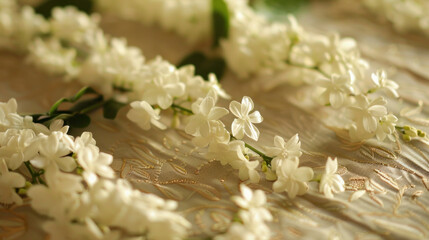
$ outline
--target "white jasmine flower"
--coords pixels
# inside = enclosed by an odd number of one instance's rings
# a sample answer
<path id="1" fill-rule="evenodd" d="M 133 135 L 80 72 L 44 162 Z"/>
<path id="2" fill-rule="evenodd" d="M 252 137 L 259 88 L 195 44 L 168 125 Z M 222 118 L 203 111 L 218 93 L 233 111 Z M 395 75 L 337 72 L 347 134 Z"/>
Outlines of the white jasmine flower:
<path id="1" fill-rule="evenodd" d="M 16 129 L 9 129 L 5 132 L 0 132 L 0 158 L 5 160 L 9 169 L 14 170 L 18 169 L 22 164 L 24 162 L 32 159 L 38 155 L 39 147 L 38 140 L 33 130 L 29 129 L 24 129 L 20 130 Z"/>
<path id="2" fill-rule="evenodd" d="M 18 106 L 16 101 L 13 97 L 6 102 L 0 102 L 0 131 L 5 131 L 10 128 L 20 128 L 23 124 L 23 118 L 18 114 L 17 113 L 17 108 Z"/>
<path id="3" fill-rule="evenodd" d="M 53 217 L 63 215 L 65 209 L 69 209 L 79 203 L 78 195 L 83 189 L 82 181 L 81 177 L 73 174 L 63 173 L 59 171 L 56 165 L 51 165 L 45 169 L 45 173 L 44 175 L 46 180 L 47 186 L 39 184 L 31 187 L 28 191 L 28 196 L 32 199 L 31 204 L 32 208 L 39 213 Z"/>
<path id="4" fill-rule="evenodd" d="M 201 135 L 196 137 L 192 139 L 192 142 L 198 147 L 204 147 L 212 143 L 221 143 L 225 144 L 229 142 L 230 138 L 230 134 L 225 128 L 225 126 L 221 121 L 217 120 L 213 120 L 209 121 L 209 134 L 205 136 Z"/>
<path id="5" fill-rule="evenodd" d="M 39 38 L 37 38 L 29 47 L 29 60 L 37 66 L 45 70 L 50 73 L 55 74 L 64 74 L 69 77 L 73 77 L 77 75 L 80 69 L 76 66 L 76 59 L 77 53 L 75 49 L 71 48 L 63 48 L 60 43 L 58 39 L 52 38 L 45 41 Z"/>
<path id="6" fill-rule="evenodd" d="M 369 100 L 366 96 L 362 95 L 358 95 L 356 98 L 356 103 L 350 107 L 351 113 L 351 117 L 356 124 L 358 131 L 362 130 L 370 133 L 374 132 L 377 128 L 379 121 L 379 119 L 387 114 L 387 110 L 385 106 L 386 102 L 384 98 L 380 97 L 373 100 Z"/>
<path id="7" fill-rule="evenodd" d="M 51 165 L 58 165 L 60 169 L 64 171 L 69 172 L 73 171 L 77 166 L 75 161 L 73 157 L 66 156 L 71 153 L 70 148 L 60 141 L 61 134 L 58 132 L 54 132 L 49 136 L 45 137 L 40 140 L 39 149 L 40 155 L 35 158 L 30 160 L 31 164 L 38 168 L 45 168 Z"/>
<path id="8" fill-rule="evenodd" d="M 296 134 L 286 142 L 285 141 L 282 137 L 276 135 L 274 138 L 274 147 L 265 147 L 266 152 L 265 153 L 268 157 L 273 157 L 271 164 L 273 170 L 275 171 L 284 160 L 290 158 L 300 157 L 302 154 L 300 147 L 301 147 L 301 144 L 299 140 L 298 134 Z"/>
<path id="9" fill-rule="evenodd" d="M 9 170 L 7 166 L 5 161 L 2 159 L 0 159 L 0 203 L 5 204 L 11 204 L 15 203 L 19 205 L 22 204 L 22 200 L 20 196 L 16 193 L 15 189 L 17 188 L 24 187 L 25 183 L 25 179 L 21 174 L 14 172 L 9 172 Z"/>
<path id="10" fill-rule="evenodd" d="M 94 53 L 93 59 L 91 61 L 96 65 L 99 70 L 100 74 L 103 78 L 107 78 L 107 81 L 116 86 L 127 88 L 131 88 L 136 81 L 141 81 L 142 78 L 141 73 L 145 59 L 142 54 L 140 48 L 127 46 L 126 39 L 112 38 L 110 42 L 110 47 L 108 47 L 107 51 L 99 53 Z"/>
<path id="11" fill-rule="evenodd" d="M 259 130 L 252 123 L 262 123 L 263 119 L 259 112 L 260 111 L 255 111 L 249 115 L 250 111 L 254 108 L 253 100 L 249 97 L 245 96 L 240 103 L 236 101 L 232 101 L 229 106 L 230 110 L 237 118 L 233 120 L 232 127 L 232 132 L 233 136 L 239 139 L 243 138 L 245 134 L 253 140 L 257 141 L 259 137 Z"/>
<path id="12" fill-rule="evenodd" d="M 393 98 L 398 98 L 399 96 L 399 94 L 397 92 L 398 87 L 399 89 L 399 85 L 395 82 L 391 80 L 387 79 L 387 75 L 385 71 L 383 70 L 379 70 L 375 73 L 371 73 L 371 78 L 376 87 L 385 90 L 388 95 Z"/>
<path id="13" fill-rule="evenodd" d="M 82 175 L 85 180 L 90 186 L 94 184 L 98 179 L 98 175 L 102 177 L 109 178 L 114 178 L 114 171 L 108 166 L 113 162 L 113 157 L 108 154 L 100 152 L 96 149 L 90 147 L 86 147 L 80 149 L 77 153 L 77 161 L 84 171 L 83 171 Z"/>
<path id="14" fill-rule="evenodd" d="M 337 158 L 333 159 L 329 157 L 328 158 L 326 164 L 325 171 L 326 172 L 322 175 L 319 187 L 319 191 L 323 193 L 324 193 L 325 196 L 329 198 L 333 198 L 333 193 L 337 193 L 342 192 L 345 190 L 344 185 L 344 181 L 340 175 L 336 174 L 338 166 L 337 159 Z"/>
<path id="15" fill-rule="evenodd" d="M 295 158 L 291 158 L 284 161 L 277 170 L 276 173 L 278 177 L 277 181 L 273 185 L 273 190 L 276 192 L 280 192 L 287 191 L 289 198 L 294 198 L 298 195 L 302 195 L 306 193 L 308 189 L 307 182 L 313 178 L 314 173 L 312 169 L 308 167 L 298 167 L 299 163 L 299 160 L 296 156 Z"/>
<path id="16" fill-rule="evenodd" d="M 228 143 L 214 143 L 209 146 L 207 155 L 205 156 L 208 158 L 214 158 L 217 160 L 219 160 L 222 165 L 230 164 L 232 161 L 237 160 L 244 161 L 248 161 L 248 160 L 245 155 L 246 150 L 244 142 L 239 140 L 235 140 Z"/>
<path id="17" fill-rule="evenodd" d="M 353 84 L 355 80 L 354 74 L 349 70 L 348 75 L 344 75 L 332 74 L 330 80 L 326 79 L 323 79 L 319 81 L 318 85 L 325 89 L 320 97 L 321 104 L 327 104 L 329 103 L 332 107 L 337 108 L 344 106 L 349 95 L 355 93 Z"/>
<path id="18" fill-rule="evenodd" d="M 160 110 L 158 109 L 153 109 L 151 105 L 145 101 L 135 101 L 130 104 L 131 108 L 128 112 L 127 114 L 127 118 L 138 125 L 141 128 L 145 130 L 149 130 L 151 126 L 151 124 L 161 129 L 165 129 L 166 127 L 165 125 L 160 122 L 159 123 L 160 115 L 159 117 Z"/>
<path id="19" fill-rule="evenodd" d="M 119 227 L 123 228 L 131 233 L 138 234 L 146 233 L 154 239 L 182 239 L 186 234 L 187 230 L 191 225 L 185 218 L 171 211 L 175 209 L 177 205 L 174 201 L 166 201 L 154 195 L 149 194 L 145 194 L 137 190 L 133 190 L 131 185 L 125 180 L 121 179 L 114 182 L 103 180 L 98 181 L 90 190 L 90 198 L 95 207 L 93 218 L 98 224 L 102 224 L 114 227 Z M 160 233 L 160 226 L 165 226 L 164 232 Z"/>
<path id="20" fill-rule="evenodd" d="M 224 108 L 215 106 L 216 103 L 214 98 L 210 96 L 206 96 L 204 99 L 200 99 L 192 104 L 192 109 L 193 115 L 189 117 L 189 121 L 185 128 L 185 132 L 191 135 L 196 136 L 201 136 L 205 137 L 209 135 L 211 130 L 210 125 L 211 121 L 215 121 L 228 114 L 228 110 Z"/>
<path id="21" fill-rule="evenodd" d="M 270 212 L 266 209 L 266 197 L 265 193 L 261 190 L 252 191 L 251 189 L 244 184 L 240 184 L 240 189 L 242 196 L 242 197 L 238 196 L 234 196 L 231 198 L 240 208 L 245 209 L 257 215 L 264 221 L 270 221 L 272 220 L 272 216 Z"/>
<path id="22" fill-rule="evenodd" d="M 383 141 L 387 137 L 390 141 L 395 142 L 396 140 L 394 134 L 396 131 L 395 127 L 398 120 L 398 118 L 392 114 L 387 114 L 389 115 L 384 116 L 381 118 L 378 126 L 375 133 L 377 138 L 379 141 Z"/>
<path id="23" fill-rule="evenodd" d="M 239 176 L 240 180 L 244 181 L 249 179 L 251 183 L 258 183 L 260 180 L 260 176 L 257 170 L 256 169 L 259 165 L 259 161 L 251 161 L 247 160 L 243 161 L 240 159 L 233 159 L 229 164 L 235 169 L 239 169 Z"/>
<path id="24" fill-rule="evenodd" d="M 72 143 L 72 150 L 73 152 L 77 152 L 81 149 L 87 147 L 92 147 L 96 149 L 98 149 L 97 145 L 96 147 L 96 142 L 94 138 L 93 137 L 91 132 L 83 132 L 81 135 L 81 136 L 76 137 L 76 138 L 73 145 Z"/>
<path id="25" fill-rule="evenodd" d="M 185 84 L 179 81 L 178 72 L 173 72 L 171 73 L 167 73 L 153 79 L 150 83 L 146 84 L 145 89 L 142 95 L 142 99 L 146 101 L 150 104 L 155 104 L 159 105 L 162 109 L 166 109 L 170 107 L 173 103 L 173 97 L 180 97 L 184 95 L 185 91 Z"/>
<path id="26" fill-rule="evenodd" d="M 82 43 L 85 39 L 86 35 L 94 32 L 98 27 L 99 18 L 98 15 L 94 14 L 90 16 L 86 14 L 71 6 L 68 6 L 63 8 L 57 7 L 52 10 L 51 29 L 53 35 L 58 38 L 69 41 L 72 43 Z"/>
<path id="27" fill-rule="evenodd" d="M 23 6 L 19 14 L 15 19 L 14 24 L 14 43 L 19 48 L 23 50 L 27 50 L 28 45 L 33 39 L 33 38 L 39 34 L 48 32 L 49 26 L 47 22 L 41 15 L 35 13 L 33 8 L 29 6 Z"/>

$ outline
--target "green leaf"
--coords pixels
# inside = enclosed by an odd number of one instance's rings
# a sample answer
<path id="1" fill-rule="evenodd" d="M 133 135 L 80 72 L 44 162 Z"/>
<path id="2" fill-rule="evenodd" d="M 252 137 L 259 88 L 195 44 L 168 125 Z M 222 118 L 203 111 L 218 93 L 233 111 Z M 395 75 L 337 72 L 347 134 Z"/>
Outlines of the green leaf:
<path id="1" fill-rule="evenodd" d="M 221 58 L 216 57 L 212 58 L 210 58 L 206 57 L 203 53 L 199 52 L 194 52 L 184 58 L 178 65 L 178 67 L 184 66 L 190 64 L 195 66 L 195 74 L 198 75 L 202 76 L 206 81 L 208 78 L 209 73 L 214 73 L 217 77 L 220 80 L 223 76 L 226 68 L 226 64 L 224 60 Z"/>
<path id="2" fill-rule="evenodd" d="M 309 4 L 309 0 L 255 0 L 251 2 L 252 6 L 256 11 L 265 15 L 272 20 L 284 20 L 288 14 L 295 13 L 299 11 L 304 7 Z"/>
<path id="3" fill-rule="evenodd" d="M 115 101 L 114 99 L 110 99 L 104 104 L 103 109 L 103 116 L 108 119 L 115 119 L 119 110 L 123 107 L 127 105 L 127 104 Z"/>
<path id="4" fill-rule="evenodd" d="M 57 101 L 50 109 L 48 113 L 49 116 L 53 115 L 57 110 L 60 105 L 65 102 L 75 102 L 80 99 L 83 95 L 87 94 L 96 93 L 92 88 L 88 87 L 84 87 L 75 95 L 69 98 L 62 98 Z"/>
<path id="5" fill-rule="evenodd" d="M 219 46 L 220 39 L 225 38 L 227 38 L 229 33 L 229 12 L 228 7 L 224 0 L 212 0 L 212 12 L 213 34 L 213 47 L 215 47 Z"/>
<path id="6" fill-rule="evenodd" d="M 93 12 L 94 5 L 92 0 L 47 0 L 45 1 L 44 1 L 39 5 L 35 7 L 36 14 L 37 13 L 42 15 L 46 18 L 50 18 L 51 16 L 52 9 L 56 7 L 74 6 L 75 7 L 81 11 L 85 12 L 85 13 L 89 14 Z"/>
<path id="7" fill-rule="evenodd" d="M 73 128 L 84 128 L 90 125 L 91 120 L 89 116 L 85 114 L 77 114 L 65 120 L 66 125 L 68 125 Z"/>

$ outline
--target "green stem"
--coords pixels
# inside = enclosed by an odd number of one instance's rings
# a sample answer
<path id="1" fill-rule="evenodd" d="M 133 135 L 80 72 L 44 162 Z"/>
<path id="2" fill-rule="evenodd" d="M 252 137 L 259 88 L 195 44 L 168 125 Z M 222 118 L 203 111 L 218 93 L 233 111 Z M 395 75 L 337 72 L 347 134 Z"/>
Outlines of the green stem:
<path id="1" fill-rule="evenodd" d="M 37 183 L 37 179 L 36 174 L 31 164 L 27 161 L 25 162 L 24 163 L 24 164 L 30 173 L 32 178 L 32 182 L 30 183 L 34 184 Z"/>
<path id="2" fill-rule="evenodd" d="M 170 106 L 174 109 L 178 109 L 181 110 L 181 111 L 191 115 L 193 114 L 192 110 L 189 109 L 176 104 L 172 104 L 172 106 Z"/>

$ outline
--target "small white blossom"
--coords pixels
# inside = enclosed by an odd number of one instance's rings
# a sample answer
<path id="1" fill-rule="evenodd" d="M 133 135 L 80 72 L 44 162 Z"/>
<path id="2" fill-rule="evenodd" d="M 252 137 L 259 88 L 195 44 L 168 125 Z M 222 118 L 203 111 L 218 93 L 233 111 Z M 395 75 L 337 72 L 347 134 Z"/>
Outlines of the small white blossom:
<path id="1" fill-rule="evenodd" d="M 308 167 L 298 167 L 299 163 L 299 159 L 297 157 L 288 159 L 283 162 L 277 170 L 276 173 L 278 177 L 277 181 L 273 185 L 273 190 L 276 192 L 280 192 L 287 191 L 289 198 L 294 198 L 298 195 L 302 195 L 306 193 L 308 189 L 307 183 L 313 178 L 314 173 L 312 169 Z"/>
<path id="2" fill-rule="evenodd" d="M 237 118 L 233 120 L 232 127 L 232 135 L 238 139 L 242 139 L 245 134 L 252 139 L 256 141 L 259 137 L 260 132 L 254 125 L 254 123 L 260 123 L 264 120 L 258 110 L 253 112 L 254 113 L 248 114 L 253 110 L 254 106 L 252 99 L 249 97 L 245 96 L 240 103 L 236 101 L 232 101 L 229 106 L 230 110 Z"/>
<path id="3" fill-rule="evenodd" d="M 192 111 L 194 115 L 189 117 L 189 121 L 185 128 L 185 132 L 191 135 L 196 136 L 202 136 L 204 137 L 210 135 L 210 123 L 219 119 L 229 113 L 227 109 L 220 107 L 215 106 L 216 103 L 214 98 L 210 96 L 206 96 L 204 99 L 200 99 L 192 104 Z"/>
<path id="4" fill-rule="evenodd" d="M 362 95 L 358 95 L 356 98 L 356 103 L 350 107 L 351 113 L 351 119 L 355 122 L 358 131 L 362 130 L 368 133 L 372 133 L 376 130 L 379 123 L 379 119 L 387 114 L 387 110 L 385 106 L 386 102 L 384 98 L 380 97 L 373 100 L 369 100 L 366 96 Z"/>
<path id="5" fill-rule="evenodd" d="M 37 66 L 45 70 L 50 73 L 55 74 L 64 74 L 70 78 L 75 76 L 79 73 L 79 68 L 75 65 L 76 61 L 77 53 L 75 49 L 71 48 L 66 48 L 62 47 L 58 39 L 52 38 L 45 40 L 38 38 L 29 46 L 29 60 Z"/>
<path id="6" fill-rule="evenodd" d="M 282 137 L 276 135 L 274 138 L 274 147 L 265 147 L 266 152 L 265 153 L 268 157 L 273 157 L 271 164 L 273 170 L 275 171 L 284 160 L 290 158 L 300 157 L 302 154 L 300 147 L 301 147 L 301 144 L 299 140 L 298 134 L 296 134 L 286 142 L 285 141 Z"/>
<path id="7" fill-rule="evenodd" d="M 20 130 L 16 129 L 9 129 L 5 132 L 0 132 L 0 158 L 5 160 L 9 169 L 14 170 L 18 169 L 22 163 L 32 159 L 38 155 L 39 148 L 38 139 L 35 134 L 33 130 L 29 129 L 24 129 Z"/>
<path id="8" fill-rule="evenodd" d="M 32 199 L 31 204 L 32 208 L 36 210 L 39 213 L 53 217 L 58 216 L 62 216 L 64 213 L 64 209 L 69 209 L 74 206 L 79 202 L 79 193 L 83 190 L 82 179 L 80 176 L 59 171 L 56 165 L 51 165 L 44 169 L 46 170 L 44 176 L 46 180 L 47 186 L 39 184 L 31 187 L 28 191 L 28 196 Z"/>
<path id="9" fill-rule="evenodd" d="M 20 128 L 23 124 L 23 118 L 18 114 L 17 113 L 17 104 L 16 99 L 12 98 L 7 101 L 9 102 L 0 102 L 0 131 L 5 131 L 10 128 Z"/>
<path id="10" fill-rule="evenodd" d="M 324 193 L 325 196 L 329 198 L 333 198 L 333 193 L 337 193 L 342 192 L 345 190 L 344 185 L 344 181 L 340 175 L 336 174 L 338 166 L 337 159 L 337 158 L 333 159 L 329 157 L 328 158 L 326 164 L 325 171 L 326 172 L 322 175 L 319 187 L 319 191 L 323 193 Z"/>
<path id="11" fill-rule="evenodd" d="M 246 159 L 246 161 L 238 160 L 233 159 L 230 163 L 230 164 L 234 169 L 238 169 L 239 171 L 239 176 L 240 180 L 244 181 L 249 179 L 251 183 L 258 183 L 260 180 L 260 176 L 257 170 L 256 169 L 259 165 L 259 161 L 250 161 Z"/>
<path id="12" fill-rule="evenodd" d="M 330 80 L 326 79 L 323 79 L 319 81 L 318 85 L 325 89 L 320 97 L 321 104 L 329 104 L 335 108 L 339 108 L 345 105 L 350 94 L 352 94 L 355 92 L 353 84 L 355 80 L 354 74 L 350 70 L 347 75 L 332 74 Z"/>
<path id="13" fill-rule="evenodd" d="M 185 92 L 185 85 L 178 81 L 178 74 L 175 72 L 166 74 L 161 77 L 154 78 L 151 83 L 146 84 L 145 90 L 142 95 L 143 100 L 147 101 L 150 104 L 157 104 L 160 108 L 165 109 L 169 108 L 173 103 L 173 97 L 181 97 Z"/>
<path id="14" fill-rule="evenodd" d="M 160 115 L 159 117 L 160 110 L 158 109 L 153 109 L 151 105 L 145 101 L 135 101 L 130 104 L 131 108 L 127 114 L 127 118 L 138 125 L 141 128 L 145 130 L 149 130 L 151 126 L 151 124 L 159 128 L 160 129 L 165 129 L 166 127 L 165 125 L 160 122 L 159 123 Z"/>
<path id="15" fill-rule="evenodd" d="M 62 135 L 58 132 L 53 132 L 51 135 L 40 139 L 39 149 L 40 155 L 31 160 L 30 159 L 31 164 L 38 168 L 45 168 L 54 164 L 58 166 L 61 170 L 69 172 L 73 171 L 77 166 L 75 161 L 73 157 L 66 155 L 71 154 L 70 147 L 64 144 L 60 139 Z"/>
<path id="16" fill-rule="evenodd" d="M 259 216 L 262 220 L 266 221 L 270 221 L 272 220 L 272 216 L 268 210 L 266 208 L 266 197 L 265 193 L 261 190 L 252 191 L 251 189 L 244 184 L 240 184 L 240 189 L 242 196 L 234 196 L 231 198 L 240 208 L 245 209 Z"/>
<path id="17" fill-rule="evenodd" d="M 221 164 L 224 165 L 229 164 L 234 160 L 248 161 L 248 160 L 245 155 L 246 151 L 245 145 L 243 141 L 237 140 L 235 140 L 228 143 L 215 143 L 210 145 L 206 157 L 210 159 L 213 158 L 220 161 Z"/>
<path id="18" fill-rule="evenodd" d="M 25 183 L 25 179 L 21 174 L 14 172 L 9 172 L 8 168 L 5 161 L 2 159 L 0 159 L 0 203 L 5 204 L 11 204 L 15 203 L 19 205 L 23 203 L 21 198 L 15 191 L 16 188 L 24 187 Z"/>
<path id="19" fill-rule="evenodd" d="M 388 95 L 393 98 L 398 98 L 399 96 L 398 92 L 397 94 L 397 90 L 399 87 L 399 85 L 395 82 L 391 80 L 387 79 L 387 75 L 385 71 L 383 70 L 379 70 L 375 73 L 371 73 L 371 78 L 376 87 L 381 89 L 385 90 Z"/>
<path id="20" fill-rule="evenodd" d="M 93 33 L 98 27 L 99 18 L 98 15 L 94 14 L 90 16 L 80 11 L 74 7 L 70 6 L 62 8 L 57 7 L 52 10 L 51 29 L 53 35 L 61 39 L 69 41 L 72 43 L 82 43 L 85 39 L 86 35 Z"/>
<path id="21" fill-rule="evenodd" d="M 217 120 L 211 120 L 209 123 L 209 134 L 205 136 L 202 135 L 194 137 L 191 141 L 198 147 L 204 147 L 212 143 L 217 143 L 215 144 L 221 143 L 225 144 L 229 142 L 230 138 L 230 133 L 226 130 L 225 126 L 221 121 Z"/>
<path id="22" fill-rule="evenodd" d="M 378 126 L 375 133 L 378 140 L 380 141 L 384 141 L 386 137 L 392 142 L 396 142 L 396 138 L 395 138 L 394 134 L 396 131 L 395 127 L 398 120 L 398 118 L 392 114 L 387 114 L 389 115 L 384 116 L 381 118 Z"/>
<path id="23" fill-rule="evenodd" d="M 83 171 L 82 175 L 85 180 L 89 185 L 93 185 L 98 179 L 98 175 L 102 177 L 109 178 L 114 178 L 114 173 L 113 169 L 109 165 L 113 162 L 113 157 L 108 154 L 100 152 L 96 149 L 90 147 L 86 147 L 80 149 L 77 153 L 77 161 L 84 171 Z"/>

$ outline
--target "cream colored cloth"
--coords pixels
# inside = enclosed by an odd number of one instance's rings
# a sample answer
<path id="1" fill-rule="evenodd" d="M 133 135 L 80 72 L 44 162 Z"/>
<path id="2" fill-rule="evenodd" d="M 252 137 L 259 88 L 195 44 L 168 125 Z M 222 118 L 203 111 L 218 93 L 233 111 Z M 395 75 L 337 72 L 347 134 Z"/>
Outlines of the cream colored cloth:
<path id="1" fill-rule="evenodd" d="M 318 183 L 311 183 L 309 193 L 292 201 L 283 194 L 272 193 L 272 183 L 264 180 L 259 184 L 249 184 L 251 188 L 264 190 L 268 195 L 270 209 L 275 217 L 272 227 L 272 239 L 429 239 L 429 146 L 422 142 L 413 141 L 408 143 L 401 141 L 397 144 L 378 144 L 375 140 L 362 144 L 351 143 L 341 138 L 341 132 L 329 127 L 330 112 L 307 104 L 307 89 L 303 87 L 292 87 L 288 85 L 278 85 L 280 77 L 261 77 L 242 82 L 229 72 L 222 82 L 224 88 L 237 100 L 246 94 L 254 99 L 256 109 L 260 111 L 265 120 L 260 125 L 261 137 L 256 146 L 272 145 L 274 135 L 279 135 L 287 139 L 298 133 L 302 143 L 303 154 L 301 164 L 313 167 L 316 173 L 323 172 L 327 156 L 339 157 L 339 172 L 346 182 L 346 192 L 336 195 L 335 199 L 327 199 L 317 191 Z M 202 156 L 203 150 L 195 149 L 186 133 L 175 129 L 142 131 L 125 118 L 126 109 L 122 109 L 116 121 L 103 119 L 100 111 L 91 114 L 93 122 L 85 131 L 92 131 L 102 151 L 113 154 L 114 158 L 113 166 L 118 176 L 128 179 L 141 191 L 154 193 L 162 197 L 179 201 L 179 209 L 193 224 L 192 236 L 211 236 L 225 231 L 237 208 L 230 200 L 230 196 L 239 194 L 239 180 L 237 171 L 228 166 L 221 166 L 219 162 L 207 160 Z M 365 57 L 375 69 L 381 67 L 385 68 L 400 85 L 401 100 L 390 100 L 389 108 L 397 114 L 402 108 L 416 106 L 419 99 L 429 106 L 429 40 L 419 36 L 398 35 L 388 27 L 371 20 L 360 10 L 344 4 L 335 5 L 324 2 L 317 2 L 300 17 L 304 26 L 315 31 L 338 31 L 343 35 L 356 38 Z M 26 63 L 24 57 L 3 51 L 0 55 L 0 100 L 5 101 L 12 97 L 17 99 L 22 113 L 33 113 L 44 112 L 60 97 L 73 95 L 81 86 L 74 83 L 66 83 L 59 77 L 53 77 L 38 70 Z M 106 16 L 101 24 L 109 35 L 126 37 L 130 45 L 140 46 L 148 60 L 159 55 L 174 63 L 195 49 L 180 38 L 155 27 L 148 27 Z M 10 226 L 0 231 L 0 236 L 16 236 L 20 239 L 46 239 L 45 235 L 40 228 L 40 217 L 26 205 L 9 209 L 0 209 L 0 226 Z M 413 124 L 424 130 L 429 131 L 429 108 L 424 107 L 423 113 L 404 122 Z M 363 190 L 364 195 L 355 201 L 349 202 L 354 192 Z"/>

